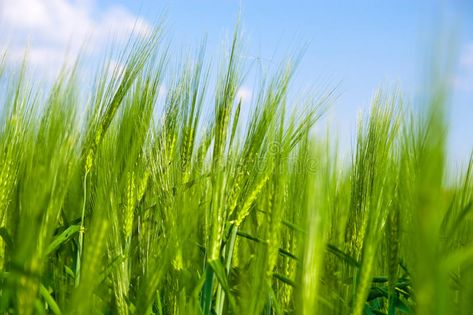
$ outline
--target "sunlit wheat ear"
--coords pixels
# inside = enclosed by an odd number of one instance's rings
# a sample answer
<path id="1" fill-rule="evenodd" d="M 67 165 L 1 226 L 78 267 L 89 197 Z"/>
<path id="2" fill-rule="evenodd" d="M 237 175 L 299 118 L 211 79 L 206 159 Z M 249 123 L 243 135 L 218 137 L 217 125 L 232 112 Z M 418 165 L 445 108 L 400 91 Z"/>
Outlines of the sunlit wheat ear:
<path id="1" fill-rule="evenodd" d="M 123 231 L 126 239 L 129 239 L 131 235 L 134 215 L 133 211 L 134 211 L 135 206 L 138 199 L 136 190 L 136 181 L 134 172 L 127 172 L 127 179 L 126 200 L 124 218 L 125 218 L 124 222 Z"/>
<path id="2" fill-rule="evenodd" d="M 0 172 L 0 176 L 1 180 L 0 185 L 0 222 L 4 223 L 3 222 L 4 214 L 7 208 L 10 201 L 11 192 L 14 186 L 14 182 L 16 179 L 15 165 L 11 156 L 11 152 L 10 154 L 7 153 L 2 159 L 2 166 Z"/>

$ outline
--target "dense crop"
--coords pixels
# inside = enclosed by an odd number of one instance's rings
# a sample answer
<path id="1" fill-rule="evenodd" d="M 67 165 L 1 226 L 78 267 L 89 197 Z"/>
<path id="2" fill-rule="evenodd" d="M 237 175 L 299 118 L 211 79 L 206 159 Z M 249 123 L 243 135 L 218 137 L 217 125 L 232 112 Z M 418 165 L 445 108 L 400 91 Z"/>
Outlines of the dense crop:
<path id="1" fill-rule="evenodd" d="M 214 80 L 202 49 L 192 61 L 172 71 L 171 84 L 162 108 L 155 108 L 164 77 L 169 77 L 169 54 L 160 50 L 159 31 L 148 38 L 131 43 L 120 59 L 124 67 L 103 66 L 90 89 L 81 89 L 79 77 L 80 62 L 72 69 L 64 70 L 50 88 L 37 90 L 26 78 L 25 69 L 0 68 L 1 84 L 0 167 L 0 314 L 285 314 L 470 314 L 473 309 L 473 238 L 472 218 L 473 193 L 472 162 L 466 172 L 446 185 L 446 139 L 445 106 L 449 90 L 435 79 L 423 110 L 409 111 L 399 93 L 380 92 L 373 98 L 371 113 L 360 121 L 350 166 L 340 162 L 333 141 L 311 131 L 331 100 L 330 92 L 297 104 L 288 104 L 288 89 L 294 66 L 291 62 L 261 82 L 251 110 L 243 109 L 237 92 L 242 80 L 243 68 L 237 34 Z M 248 117 L 240 118 L 243 110 L 249 111 Z"/>

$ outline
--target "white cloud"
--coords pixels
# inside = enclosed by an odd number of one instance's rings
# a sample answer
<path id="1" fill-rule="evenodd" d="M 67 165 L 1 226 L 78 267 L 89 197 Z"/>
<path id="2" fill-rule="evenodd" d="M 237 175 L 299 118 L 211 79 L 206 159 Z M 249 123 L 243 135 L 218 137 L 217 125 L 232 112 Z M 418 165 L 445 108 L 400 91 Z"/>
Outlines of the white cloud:
<path id="1" fill-rule="evenodd" d="M 92 0 L 0 0 L 0 27 L 2 31 L 0 35 L 0 50 L 7 49 L 10 60 L 15 61 L 22 60 L 28 47 L 28 60 L 33 66 L 49 70 L 53 67 L 56 71 L 61 65 L 60 61 L 64 61 L 67 53 L 71 61 L 85 43 L 85 53 L 90 55 L 104 49 L 110 42 L 111 38 L 119 42 L 128 39 L 132 33 L 138 36 L 143 36 L 151 32 L 151 27 L 144 19 L 137 16 L 120 6 L 112 6 L 105 8 L 98 8 L 98 1 Z"/>
<path id="2" fill-rule="evenodd" d="M 55 43 L 67 43 L 71 37 L 85 38 L 85 34 L 93 28 L 94 21 L 90 17 L 90 11 L 81 5 L 63 0 L 3 0 L 2 19 L 9 31 L 22 32 L 29 36 Z"/>
<path id="3" fill-rule="evenodd" d="M 241 86 L 237 91 L 236 96 L 237 100 L 241 100 L 243 104 L 244 103 L 247 103 L 251 101 L 252 95 L 252 91 L 250 88 L 243 86 Z"/>
<path id="4" fill-rule="evenodd" d="M 99 35 L 106 36 L 110 35 L 118 36 L 122 39 L 127 39 L 131 33 L 135 34 L 139 36 L 144 36 L 148 35 L 151 31 L 151 26 L 143 19 L 133 15 L 122 7 L 111 7 L 102 17 L 102 19 L 96 28 L 100 30 Z"/>

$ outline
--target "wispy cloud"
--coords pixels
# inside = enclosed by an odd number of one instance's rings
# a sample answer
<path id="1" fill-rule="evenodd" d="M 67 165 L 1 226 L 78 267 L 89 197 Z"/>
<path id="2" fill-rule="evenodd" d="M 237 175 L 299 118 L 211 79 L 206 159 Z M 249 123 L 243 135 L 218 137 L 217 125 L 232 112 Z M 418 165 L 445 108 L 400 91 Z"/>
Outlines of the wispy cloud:
<path id="1" fill-rule="evenodd" d="M 84 44 L 87 49 L 83 52 L 87 54 L 93 54 L 103 50 L 112 38 L 116 41 L 127 40 L 132 33 L 142 37 L 151 31 L 151 27 L 147 21 L 120 6 L 99 7 L 99 2 L 94 0 L 0 0 L 0 26 L 2 30 L 0 37 L 0 50 L 7 49 L 9 59 L 15 62 L 23 59 L 26 50 L 28 50 L 28 60 L 34 66 L 46 69 L 57 68 L 60 60 L 64 60 L 67 51 L 71 60 Z"/>

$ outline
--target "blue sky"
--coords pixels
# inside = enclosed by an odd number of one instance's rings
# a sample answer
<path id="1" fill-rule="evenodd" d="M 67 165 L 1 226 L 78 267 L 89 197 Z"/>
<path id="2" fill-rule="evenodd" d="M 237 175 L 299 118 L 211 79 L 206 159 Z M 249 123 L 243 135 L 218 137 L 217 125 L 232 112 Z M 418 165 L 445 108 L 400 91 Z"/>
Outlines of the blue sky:
<path id="1" fill-rule="evenodd" d="M 165 1 L 147 0 L 109 1 L 87 0 L 0 0 L 0 26 L 7 30 L 0 37 L 0 49 L 4 46 L 17 55 L 29 42 L 30 52 L 38 67 L 51 68 L 66 47 L 71 49 L 70 36 L 76 38 L 76 43 L 87 38 L 92 48 L 89 53 L 93 59 L 113 32 L 124 38 L 131 32 L 135 20 L 140 19 L 143 35 L 159 16 L 166 16 L 167 38 L 171 40 L 174 51 L 197 48 L 203 36 L 207 36 L 209 57 L 217 56 L 222 50 L 222 41 L 232 33 L 237 17 L 241 16 L 242 34 L 245 43 L 243 53 L 249 62 L 258 60 L 266 67 L 274 68 L 299 48 L 307 47 L 293 82 L 293 88 L 298 91 L 308 88 L 337 86 L 337 99 L 326 118 L 338 133 L 345 151 L 350 149 L 358 112 L 369 107 L 370 98 L 376 88 L 400 86 L 408 99 L 415 99 L 422 89 L 426 65 L 430 59 L 432 44 L 443 30 L 450 29 L 454 35 L 451 47 L 456 59 L 452 81 L 454 93 L 450 107 L 450 153 L 454 161 L 465 161 L 473 147 L 473 17 L 473 1 L 466 0 L 448 1 L 269 1 L 264 0 L 252 1 Z M 251 95 L 251 83 L 247 83 L 242 92 Z M 91 28 L 96 38 L 91 40 L 88 35 Z"/>

